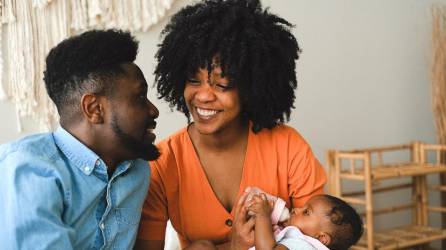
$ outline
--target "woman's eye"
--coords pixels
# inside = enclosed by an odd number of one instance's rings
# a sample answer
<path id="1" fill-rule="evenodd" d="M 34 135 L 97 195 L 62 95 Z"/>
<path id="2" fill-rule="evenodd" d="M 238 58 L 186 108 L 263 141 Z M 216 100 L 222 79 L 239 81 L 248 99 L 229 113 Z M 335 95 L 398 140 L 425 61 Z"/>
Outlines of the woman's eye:
<path id="1" fill-rule="evenodd" d="M 216 87 L 221 90 L 223 91 L 228 90 L 232 88 L 233 87 L 227 84 L 216 84 Z"/>
<path id="2" fill-rule="evenodd" d="M 187 79 L 187 84 L 196 85 L 200 84 L 200 81 L 192 78 L 191 79 Z"/>
<path id="3" fill-rule="evenodd" d="M 306 208 L 303 212 L 304 215 L 309 215 L 309 210 L 307 209 Z"/>
<path id="4" fill-rule="evenodd" d="M 228 86 L 221 84 L 217 84 L 216 86 L 220 89 L 224 90 L 228 89 Z"/>

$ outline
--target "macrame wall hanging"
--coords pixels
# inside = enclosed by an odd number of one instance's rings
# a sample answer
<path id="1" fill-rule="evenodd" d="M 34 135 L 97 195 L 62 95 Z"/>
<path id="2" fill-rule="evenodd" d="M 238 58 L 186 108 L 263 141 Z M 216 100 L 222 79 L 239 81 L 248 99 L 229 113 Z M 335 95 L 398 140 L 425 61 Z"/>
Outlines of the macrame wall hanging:
<path id="1" fill-rule="evenodd" d="M 37 122 L 41 131 L 51 130 L 53 124 L 57 124 L 58 116 L 56 108 L 47 95 L 43 81 L 43 73 L 45 66 L 45 58 L 50 49 L 65 38 L 89 29 L 116 28 L 131 31 L 146 31 L 162 18 L 175 0 L 0 0 L 0 47 L 0 64 L 0 99 L 12 101 L 16 108 L 17 119 L 19 132 L 23 129 L 21 121 L 23 117 L 30 117 Z"/>

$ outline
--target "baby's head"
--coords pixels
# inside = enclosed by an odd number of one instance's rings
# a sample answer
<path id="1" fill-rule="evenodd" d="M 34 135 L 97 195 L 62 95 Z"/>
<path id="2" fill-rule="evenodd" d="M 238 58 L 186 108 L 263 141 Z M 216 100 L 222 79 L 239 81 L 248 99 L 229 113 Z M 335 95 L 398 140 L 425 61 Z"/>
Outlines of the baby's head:
<path id="1" fill-rule="evenodd" d="M 328 195 L 317 195 L 308 200 L 302 208 L 296 208 L 291 212 L 291 216 L 287 224 L 298 227 L 305 235 L 310 236 L 319 240 L 330 249 L 333 250 L 347 249 L 358 241 L 363 232 L 363 223 L 358 213 L 350 205 L 338 198 Z"/>

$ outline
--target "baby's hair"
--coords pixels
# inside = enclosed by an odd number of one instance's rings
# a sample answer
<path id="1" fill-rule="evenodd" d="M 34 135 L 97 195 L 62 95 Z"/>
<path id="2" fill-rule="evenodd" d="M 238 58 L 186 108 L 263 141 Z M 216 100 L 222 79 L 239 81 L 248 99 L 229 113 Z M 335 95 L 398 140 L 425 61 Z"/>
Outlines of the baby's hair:
<path id="1" fill-rule="evenodd" d="M 322 195 L 330 205 L 331 209 L 327 215 L 331 222 L 333 227 L 331 231 L 331 243 L 327 247 L 332 250 L 345 250 L 349 248 L 353 245 L 357 243 L 363 233 L 363 223 L 361 218 L 354 208 L 344 201 L 336 197 L 328 195 Z"/>

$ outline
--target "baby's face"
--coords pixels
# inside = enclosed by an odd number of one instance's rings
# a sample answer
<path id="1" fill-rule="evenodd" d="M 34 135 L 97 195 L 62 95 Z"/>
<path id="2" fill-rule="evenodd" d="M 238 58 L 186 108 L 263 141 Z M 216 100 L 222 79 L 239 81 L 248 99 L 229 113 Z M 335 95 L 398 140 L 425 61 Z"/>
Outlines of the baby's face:
<path id="1" fill-rule="evenodd" d="M 312 237 L 316 237 L 323 229 L 325 224 L 330 222 L 329 218 L 327 215 L 330 211 L 330 207 L 328 203 L 323 196 L 314 196 L 309 200 L 305 203 L 304 207 L 300 208 L 295 208 L 291 211 L 290 218 L 287 224 L 299 228 L 302 233 Z"/>

